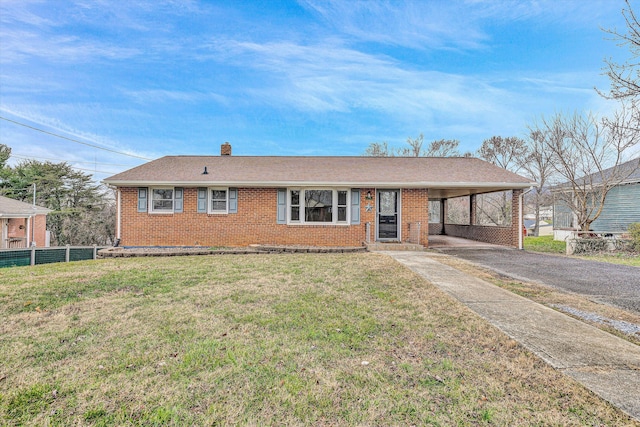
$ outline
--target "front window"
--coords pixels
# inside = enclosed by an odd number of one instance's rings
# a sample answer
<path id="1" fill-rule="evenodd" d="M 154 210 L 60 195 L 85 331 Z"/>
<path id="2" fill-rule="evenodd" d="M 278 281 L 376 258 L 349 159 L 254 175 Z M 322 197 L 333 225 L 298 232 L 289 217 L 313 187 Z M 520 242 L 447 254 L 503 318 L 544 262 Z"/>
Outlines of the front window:
<path id="1" fill-rule="evenodd" d="M 228 193 L 226 189 L 211 189 L 211 213 L 227 213 L 227 195 Z"/>
<path id="2" fill-rule="evenodd" d="M 290 189 L 288 203 L 289 204 L 290 222 L 295 223 L 348 223 L 348 208 L 349 194 L 348 190 L 316 189 Z"/>
<path id="3" fill-rule="evenodd" d="M 337 222 L 347 222 L 347 202 L 348 198 L 347 195 L 347 191 L 338 191 L 337 214 Z"/>
<path id="4" fill-rule="evenodd" d="M 305 198 L 305 222 L 332 222 L 333 190 L 304 190 Z"/>
<path id="5" fill-rule="evenodd" d="M 158 213 L 173 213 L 173 203 L 174 205 L 173 194 L 174 190 L 171 188 L 156 188 L 152 190 L 152 198 L 151 211 Z"/>
<path id="6" fill-rule="evenodd" d="M 291 207 L 291 221 L 296 222 L 300 222 L 300 190 L 292 190 L 291 193 L 290 205 Z"/>

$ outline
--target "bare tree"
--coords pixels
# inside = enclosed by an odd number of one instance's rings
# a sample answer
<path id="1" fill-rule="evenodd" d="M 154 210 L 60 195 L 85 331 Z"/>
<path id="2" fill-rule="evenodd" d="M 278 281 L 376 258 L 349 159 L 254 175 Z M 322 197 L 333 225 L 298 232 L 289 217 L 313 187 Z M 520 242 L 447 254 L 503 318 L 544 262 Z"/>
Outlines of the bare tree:
<path id="1" fill-rule="evenodd" d="M 625 0 L 628 9 L 622 9 L 622 14 L 625 20 L 627 32 L 623 33 L 619 32 L 615 29 L 603 30 L 607 33 L 613 36 L 613 40 L 617 41 L 618 46 L 627 47 L 632 57 L 623 63 L 616 63 L 610 58 L 605 60 L 606 65 L 603 73 L 609 77 L 611 85 L 610 90 L 608 94 L 598 91 L 603 96 L 610 99 L 624 99 L 637 98 L 640 94 L 640 72 L 638 60 L 640 57 L 640 24 L 631 6 L 629 0 Z"/>
<path id="2" fill-rule="evenodd" d="M 368 146 L 363 155 L 373 157 L 386 157 L 393 156 L 393 152 L 389 148 L 387 142 L 383 142 L 381 143 L 377 142 L 373 142 Z"/>
<path id="3" fill-rule="evenodd" d="M 508 137 L 504 138 L 500 136 L 493 136 L 483 142 L 477 153 L 478 157 L 483 159 L 498 166 L 516 173 L 521 169 L 525 157 L 527 153 L 527 148 L 524 140 L 517 137 Z"/>
<path id="4" fill-rule="evenodd" d="M 502 191 L 500 192 L 495 192 L 476 195 L 476 224 L 480 225 L 499 226 L 511 225 L 512 211 L 512 191 Z"/>
<path id="5" fill-rule="evenodd" d="M 521 169 L 527 152 L 525 141 L 517 137 L 508 137 L 494 136 L 485 140 L 477 152 L 478 157 L 505 169 L 517 172 Z M 511 195 L 507 192 L 500 192 L 498 193 L 478 196 L 476 206 L 478 219 L 484 218 L 490 223 L 497 225 L 501 225 L 511 218 Z"/>
<path id="6" fill-rule="evenodd" d="M 625 104 L 611 118 L 599 120 L 593 114 L 566 116 L 557 113 L 551 120 L 542 119 L 541 131 L 545 134 L 544 145 L 553 157 L 552 166 L 559 178 L 565 181 L 555 187 L 556 197 L 568 207 L 577 218 L 577 226 L 583 231 L 590 230 L 591 225 L 600 215 L 604 207 L 606 196 L 611 189 L 622 182 L 638 168 L 638 162 L 626 164 L 624 155 L 628 149 L 640 141 L 640 134 L 628 126 L 631 117 L 638 114 L 635 103 Z"/>
<path id="7" fill-rule="evenodd" d="M 539 236 L 540 207 L 545 194 L 547 184 L 553 172 L 552 158 L 551 151 L 546 148 L 546 143 L 547 133 L 539 129 L 536 123 L 528 126 L 529 134 L 525 140 L 526 150 L 521 166 L 527 176 L 537 183 L 533 193 L 535 217 L 534 236 Z"/>
<path id="8" fill-rule="evenodd" d="M 459 140 L 452 140 L 444 139 L 431 141 L 425 150 L 423 149 L 424 141 L 424 135 L 421 133 L 417 138 L 408 137 L 406 142 L 408 147 L 393 148 L 388 146 L 386 142 L 381 143 L 377 142 L 370 143 L 363 155 L 365 156 L 382 157 L 398 156 L 403 157 L 472 157 L 473 153 L 467 152 L 461 155 L 458 149 L 459 144 Z"/>
<path id="9" fill-rule="evenodd" d="M 430 143 L 427 150 L 426 156 L 431 157 L 461 157 L 460 153 L 458 149 L 459 145 L 459 140 L 452 140 L 442 139 L 440 140 L 435 140 Z M 468 157 L 467 153 L 465 153 L 464 157 Z"/>
<path id="10" fill-rule="evenodd" d="M 421 133 L 417 138 L 413 139 L 410 137 L 408 137 L 406 142 L 410 147 L 403 147 L 398 149 L 397 152 L 398 156 L 405 157 L 419 157 L 423 156 L 422 146 L 424 142 L 424 135 Z"/>
<path id="11" fill-rule="evenodd" d="M 470 196 L 459 196 L 461 197 L 450 198 L 446 199 L 446 215 L 445 222 L 448 224 L 453 224 L 470 225 Z"/>

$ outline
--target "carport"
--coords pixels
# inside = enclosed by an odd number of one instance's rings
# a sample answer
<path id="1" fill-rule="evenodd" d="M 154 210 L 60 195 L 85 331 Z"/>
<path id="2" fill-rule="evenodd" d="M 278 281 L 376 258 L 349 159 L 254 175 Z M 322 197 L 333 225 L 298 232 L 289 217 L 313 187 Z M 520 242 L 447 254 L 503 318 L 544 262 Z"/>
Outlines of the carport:
<path id="1" fill-rule="evenodd" d="M 476 183 L 452 183 L 448 186 L 443 185 L 436 188 L 429 188 L 429 248 L 438 247 L 482 246 L 489 247 L 498 245 L 522 249 L 523 212 L 522 211 L 524 191 L 536 183 L 524 181 L 518 182 L 486 182 L 479 178 Z"/>

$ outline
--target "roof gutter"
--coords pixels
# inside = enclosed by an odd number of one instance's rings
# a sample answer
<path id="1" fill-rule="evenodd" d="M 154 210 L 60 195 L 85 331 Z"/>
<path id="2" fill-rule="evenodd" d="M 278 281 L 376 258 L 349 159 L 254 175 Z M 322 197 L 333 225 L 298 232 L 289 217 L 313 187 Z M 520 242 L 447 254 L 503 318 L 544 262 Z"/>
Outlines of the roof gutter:
<path id="1" fill-rule="evenodd" d="M 16 218 L 30 218 L 34 216 L 41 215 L 45 215 L 52 211 L 48 210 L 46 211 L 36 211 L 20 213 L 0 213 L 0 218 L 11 218 L 9 219 Z"/>
<path id="2" fill-rule="evenodd" d="M 235 182 L 233 181 L 133 181 L 105 180 L 101 182 L 111 186 L 119 187 L 164 186 L 197 187 L 226 186 L 237 187 L 265 188 L 274 187 L 307 187 L 318 186 L 322 187 L 389 188 L 431 188 L 435 189 L 466 188 L 479 188 L 477 189 L 489 188 L 522 189 L 529 188 L 537 184 L 534 182 L 521 182 L 515 183 L 511 182 L 486 182 L 482 183 L 476 182 L 406 182 L 348 182 L 334 181 L 336 182 L 286 181 Z"/>

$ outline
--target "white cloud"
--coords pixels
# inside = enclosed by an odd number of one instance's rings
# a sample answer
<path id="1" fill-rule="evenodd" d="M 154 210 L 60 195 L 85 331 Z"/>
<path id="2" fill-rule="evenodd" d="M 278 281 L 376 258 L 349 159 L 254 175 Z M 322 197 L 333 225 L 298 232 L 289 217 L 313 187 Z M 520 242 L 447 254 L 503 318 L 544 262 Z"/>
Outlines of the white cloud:
<path id="1" fill-rule="evenodd" d="M 168 102 L 177 102 L 191 104 L 202 102 L 211 101 L 224 105 L 228 105 L 229 101 L 225 96 L 210 92 L 203 92 L 157 89 L 126 90 L 122 90 L 124 95 L 132 99 L 136 102 L 142 104 L 154 104 Z"/>
<path id="2" fill-rule="evenodd" d="M 83 63 L 97 59 L 113 60 L 118 59 L 128 59 L 143 53 L 139 48 L 118 46 L 111 43 L 92 40 L 84 40 L 76 36 L 46 36 L 42 33 L 23 30 L 6 30 L 0 30 L 0 38 L 3 44 L 3 52 L 0 56 L 0 62 L 10 64 L 17 61 L 22 61 L 28 58 L 38 58 L 61 64 L 76 63 Z"/>
<path id="3" fill-rule="evenodd" d="M 491 39 L 486 27 L 499 23 L 503 24 L 515 21 L 536 20 L 540 22 L 548 22 L 561 21 L 572 26 L 581 26 L 620 11 L 620 6 L 609 0 L 591 0 L 587 2 L 580 0 L 469 0 L 429 1 L 407 0 L 387 1 L 303 0 L 298 0 L 301 5 L 341 33 L 360 40 L 425 50 L 434 49 L 482 49 L 488 47 Z"/>
<path id="4" fill-rule="evenodd" d="M 310 112 L 334 111 L 339 112 L 348 112 L 356 110 L 373 110 L 399 118 L 424 116 L 428 112 L 460 116 L 484 114 L 495 111 L 493 104 L 498 98 L 506 96 L 506 92 L 477 76 L 467 76 L 424 70 L 413 70 L 390 58 L 378 55 L 371 55 L 338 45 L 323 45 L 305 46 L 284 42 L 263 44 L 220 40 L 215 44 L 224 55 L 219 60 L 243 69 L 249 68 L 268 74 L 263 78 L 268 84 L 247 89 L 264 102 Z"/>
<path id="5" fill-rule="evenodd" d="M 419 2 L 331 1 L 303 0 L 299 2 L 309 10 L 315 13 L 340 32 L 362 40 L 422 49 L 439 48 L 480 48 L 489 36 L 475 23 L 472 14 L 464 13 L 462 5 L 449 2 Z"/>
<path id="6" fill-rule="evenodd" d="M 61 104 L 54 105 L 26 104 L 11 106 L 3 104 L 0 108 L 0 115 L 20 123 L 58 135 L 90 144 L 140 157 L 152 158 L 154 157 L 123 145 L 105 136 L 72 127 L 68 124 L 75 121 L 87 111 L 97 111 L 100 107 L 77 106 Z M 76 152 L 97 150 L 87 146 L 33 130 L 28 130 L 30 136 L 27 140 L 48 140 L 53 145 L 73 146 Z M 3 128 L 20 126 L 1 120 Z M 15 144 L 22 145 L 20 140 L 13 141 L 8 145 Z M 123 116 L 131 115 L 138 112 L 131 112 L 119 115 Z M 105 151 L 100 151 L 104 155 L 112 155 Z M 114 114 L 113 109 L 109 114 Z"/>

